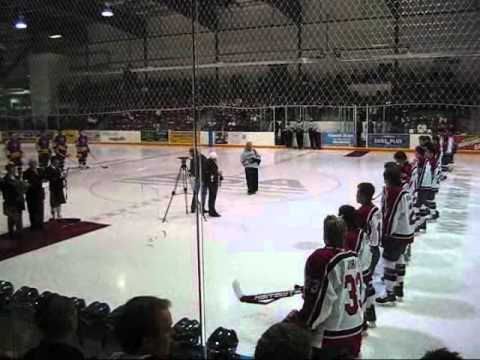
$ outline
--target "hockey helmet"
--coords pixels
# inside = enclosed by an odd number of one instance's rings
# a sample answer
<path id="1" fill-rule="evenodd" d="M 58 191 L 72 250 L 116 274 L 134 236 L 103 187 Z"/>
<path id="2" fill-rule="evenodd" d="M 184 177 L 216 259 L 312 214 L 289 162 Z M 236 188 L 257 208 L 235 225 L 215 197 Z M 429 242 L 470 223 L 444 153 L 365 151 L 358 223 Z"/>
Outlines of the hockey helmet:
<path id="1" fill-rule="evenodd" d="M 175 324 L 173 328 L 174 330 L 174 341 L 190 345 L 198 345 L 200 342 L 200 334 L 201 336 L 200 323 L 196 320 L 191 320 L 187 318 L 183 318 Z"/>
<path id="2" fill-rule="evenodd" d="M 9 304 L 12 298 L 12 296 L 14 292 L 14 288 L 12 284 L 12 283 L 5 281 L 0 281 L 0 309 Z"/>
<path id="3" fill-rule="evenodd" d="M 219 327 L 212 333 L 208 339 L 207 344 L 207 350 L 210 358 L 220 356 L 224 358 L 227 356 L 233 358 L 236 352 L 239 342 L 237 334 L 234 330 L 226 329 L 222 327 Z"/>

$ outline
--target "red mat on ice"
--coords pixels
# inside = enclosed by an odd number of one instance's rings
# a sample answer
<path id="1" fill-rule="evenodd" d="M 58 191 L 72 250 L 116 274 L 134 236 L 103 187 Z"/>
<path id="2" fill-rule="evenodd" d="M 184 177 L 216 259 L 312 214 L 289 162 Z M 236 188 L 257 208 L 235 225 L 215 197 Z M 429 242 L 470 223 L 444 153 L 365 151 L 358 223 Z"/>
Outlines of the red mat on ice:
<path id="1" fill-rule="evenodd" d="M 72 219 L 72 220 L 65 219 L 60 222 L 52 221 L 45 223 L 43 231 L 32 231 L 25 229 L 20 239 L 11 240 L 7 234 L 0 235 L 0 261 L 4 260 L 63 241 L 78 236 L 107 227 L 108 225 L 89 222 L 84 222 Z"/>

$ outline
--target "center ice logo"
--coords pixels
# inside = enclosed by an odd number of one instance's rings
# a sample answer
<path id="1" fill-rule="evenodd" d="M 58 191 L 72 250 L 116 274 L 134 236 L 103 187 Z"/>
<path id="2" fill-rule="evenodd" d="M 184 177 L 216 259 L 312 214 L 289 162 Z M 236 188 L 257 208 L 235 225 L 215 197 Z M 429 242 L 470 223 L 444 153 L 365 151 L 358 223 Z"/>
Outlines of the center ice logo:
<path id="1" fill-rule="evenodd" d="M 296 195 L 304 195 L 308 191 L 298 179 L 275 178 L 277 179 L 267 179 L 259 182 L 259 186 L 262 194 L 279 196 L 283 195 L 287 196 Z M 121 183 L 132 184 L 167 186 L 173 186 L 175 183 L 177 175 L 176 173 L 168 173 L 170 174 L 149 175 L 151 176 L 134 177 L 124 178 L 117 181 Z M 246 186 L 244 177 L 238 176 L 225 176 L 222 185 L 222 191 L 225 191 L 235 193 L 244 193 L 246 190 Z"/>

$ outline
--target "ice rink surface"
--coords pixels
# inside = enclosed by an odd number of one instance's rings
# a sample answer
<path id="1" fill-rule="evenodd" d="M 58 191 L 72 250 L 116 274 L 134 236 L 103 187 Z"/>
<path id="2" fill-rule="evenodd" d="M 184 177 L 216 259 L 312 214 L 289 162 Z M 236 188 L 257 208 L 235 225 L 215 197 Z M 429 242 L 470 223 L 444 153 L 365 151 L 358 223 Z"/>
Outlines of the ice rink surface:
<path id="1" fill-rule="evenodd" d="M 195 217 L 186 214 L 183 196 L 175 198 L 166 225 L 160 222 L 181 163 L 176 157 L 187 154 L 187 148 L 124 146 L 94 146 L 90 170 L 70 170 L 68 203 L 64 208 L 64 215 L 111 225 L 107 228 L 0 262 L 0 279 L 9 280 L 17 286 L 25 285 L 84 298 L 89 302 L 97 300 L 108 302 L 114 308 L 134 296 L 148 294 L 171 299 L 175 321 L 183 317 L 198 318 Z M 245 293 L 285 290 L 303 281 L 303 269 L 306 258 L 316 248 L 322 246 L 322 221 L 327 214 L 335 214 L 340 204 L 354 204 L 357 183 L 372 181 L 380 192 L 383 164 L 391 159 L 392 153 L 372 153 L 360 158 L 344 157 L 346 151 L 261 150 L 263 160 L 260 172 L 260 192 L 255 196 L 247 196 L 243 173 L 239 160 L 241 149 L 216 149 L 225 178 L 218 197 L 217 208 L 223 217 L 209 220 L 203 224 L 205 280 L 206 322 L 208 335 L 218 326 L 237 329 L 240 339 L 239 353 L 251 354 L 261 333 L 274 323 L 283 319 L 290 310 L 301 306 L 301 297 L 286 299 L 267 306 L 240 304 L 232 292 L 232 280 L 239 280 Z M 478 331 L 480 320 L 480 225 L 480 156 L 458 155 L 455 170 L 442 185 L 438 200 L 441 217 L 437 223 L 429 225 L 428 233 L 416 239 L 411 263 L 407 269 L 405 302 L 394 307 L 377 310 L 378 325 L 363 342 L 362 353 L 364 358 L 418 358 L 427 350 L 445 346 L 460 352 L 466 357 L 480 358 Z M 6 233 L 6 219 L 1 217 L 0 230 Z M 27 155 L 34 156 L 33 147 L 27 147 Z"/>

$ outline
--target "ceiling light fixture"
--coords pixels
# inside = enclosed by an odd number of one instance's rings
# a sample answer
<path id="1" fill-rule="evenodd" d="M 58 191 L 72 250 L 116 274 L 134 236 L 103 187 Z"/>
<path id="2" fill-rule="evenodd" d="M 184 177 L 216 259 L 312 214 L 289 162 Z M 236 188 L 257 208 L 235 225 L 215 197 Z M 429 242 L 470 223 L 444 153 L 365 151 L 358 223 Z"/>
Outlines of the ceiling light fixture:
<path id="1" fill-rule="evenodd" d="M 102 16 L 105 17 L 113 17 L 114 15 L 112 8 L 110 3 L 105 3 L 105 6 L 101 13 Z"/>
<path id="2" fill-rule="evenodd" d="M 63 35 L 61 34 L 53 34 L 48 36 L 50 37 L 48 38 L 53 39 L 59 39 L 63 37 Z"/>
<path id="3" fill-rule="evenodd" d="M 15 24 L 15 28 L 19 30 L 27 29 L 28 26 L 27 23 L 26 23 L 23 15 L 20 15 L 16 21 Z"/>

